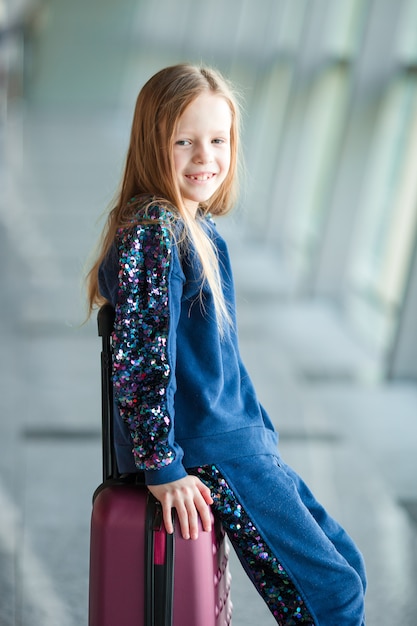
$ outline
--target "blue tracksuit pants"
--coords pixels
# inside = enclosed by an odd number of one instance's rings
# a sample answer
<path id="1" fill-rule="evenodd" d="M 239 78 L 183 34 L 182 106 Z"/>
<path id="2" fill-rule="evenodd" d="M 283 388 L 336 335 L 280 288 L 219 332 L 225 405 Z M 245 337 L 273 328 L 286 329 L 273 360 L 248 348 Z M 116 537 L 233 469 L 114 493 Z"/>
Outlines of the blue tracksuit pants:
<path id="1" fill-rule="evenodd" d="M 246 572 L 267 604 L 277 623 L 283 626 L 306 624 L 313 626 L 364 626 L 365 569 L 362 557 L 352 540 L 338 523 L 330 517 L 298 475 L 278 457 L 267 455 L 253 457 L 238 458 L 216 465 L 206 466 L 192 470 L 211 490 L 214 514 L 218 516 Z"/>

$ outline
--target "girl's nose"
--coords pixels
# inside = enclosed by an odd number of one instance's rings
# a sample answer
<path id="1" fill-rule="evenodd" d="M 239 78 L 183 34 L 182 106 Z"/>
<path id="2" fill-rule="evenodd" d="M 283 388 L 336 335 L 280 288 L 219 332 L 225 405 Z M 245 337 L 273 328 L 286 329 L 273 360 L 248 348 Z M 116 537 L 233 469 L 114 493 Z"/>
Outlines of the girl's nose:
<path id="1" fill-rule="evenodd" d="M 197 147 L 194 157 L 194 161 L 197 163 L 203 164 L 208 163 L 212 160 L 212 157 L 211 146 L 209 145 L 202 144 Z"/>

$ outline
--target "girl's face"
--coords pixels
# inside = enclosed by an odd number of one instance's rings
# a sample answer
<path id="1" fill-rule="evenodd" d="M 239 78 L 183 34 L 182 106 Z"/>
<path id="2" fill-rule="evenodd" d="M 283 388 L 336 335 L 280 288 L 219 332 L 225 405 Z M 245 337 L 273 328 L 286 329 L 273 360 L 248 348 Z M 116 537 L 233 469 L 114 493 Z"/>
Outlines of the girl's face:
<path id="1" fill-rule="evenodd" d="M 232 120 L 231 110 L 226 100 L 221 96 L 209 92 L 200 94 L 187 108 L 179 119 L 174 138 L 174 165 L 179 187 L 185 206 L 194 216 L 199 204 L 208 200 L 220 186 L 226 178 L 230 165 L 230 135 Z"/>

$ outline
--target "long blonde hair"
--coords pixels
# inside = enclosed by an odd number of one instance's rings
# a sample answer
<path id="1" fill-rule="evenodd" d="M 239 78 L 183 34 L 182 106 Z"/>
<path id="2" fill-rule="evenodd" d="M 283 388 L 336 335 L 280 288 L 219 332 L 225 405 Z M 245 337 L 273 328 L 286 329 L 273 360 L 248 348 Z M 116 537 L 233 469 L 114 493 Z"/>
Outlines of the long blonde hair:
<path id="1" fill-rule="evenodd" d="M 185 64 L 179 64 L 161 70 L 148 80 L 139 93 L 134 113 L 129 146 L 121 185 L 101 238 L 98 256 L 87 277 L 89 313 L 104 302 L 99 290 L 98 271 L 120 228 L 131 228 L 136 216 L 137 205 L 130 199 L 142 194 L 149 194 L 174 207 L 185 226 L 186 238 L 193 243 L 202 266 L 202 279 L 207 281 L 213 294 L 218 325 L 222 333 L 229 320 L 229 316 L 221 285 L 218 260 L 212 242 L 199 222 L 185 208 L 175 174 L 173 153 L 174 145 L 173 137 L 180 117 L 191 102 L 204 92 L 211 92 L 224 98 L 230 107 L 232 118 L 230 141 L 231 156 L 229 170 L 225 180 L 209 200 L 200 208 L 204 215 L 209 213 L 216 217 L 229 212 L 236 200 L 240 126 L 240 114 L 236 96 L 229 84 L 216 69 Z"/>

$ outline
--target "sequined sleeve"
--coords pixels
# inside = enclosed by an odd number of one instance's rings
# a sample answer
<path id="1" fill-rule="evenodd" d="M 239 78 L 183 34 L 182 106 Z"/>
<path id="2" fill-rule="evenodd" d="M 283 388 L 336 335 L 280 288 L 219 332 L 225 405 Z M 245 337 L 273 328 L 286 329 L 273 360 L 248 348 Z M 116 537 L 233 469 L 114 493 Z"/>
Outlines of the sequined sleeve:
<path id="1" fill-rule="evenodd" d="M 133 443 L 133 453 L 136 466 L 141 470 L 158 470 L 173 463 L 177 455 L 170 436 L 173 417 L 168 408 L 167 390 L 172 372 L 168 354 L 168 337 L 170 325 L 169 282 L 173 249 L 172 238 L 168 224 L 159 218 L 154 224 L 150 223 L 119 233 L 119 271 L 115 326 L 113 338 L 114 352 L 113 380 L 115 396 L 121 416 L 129 428 Z"/>

